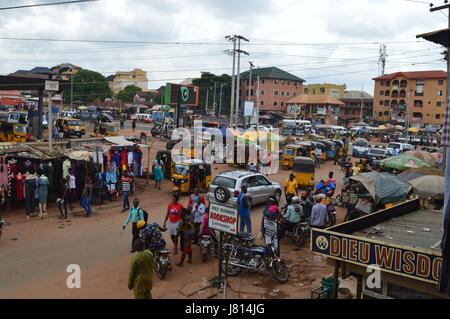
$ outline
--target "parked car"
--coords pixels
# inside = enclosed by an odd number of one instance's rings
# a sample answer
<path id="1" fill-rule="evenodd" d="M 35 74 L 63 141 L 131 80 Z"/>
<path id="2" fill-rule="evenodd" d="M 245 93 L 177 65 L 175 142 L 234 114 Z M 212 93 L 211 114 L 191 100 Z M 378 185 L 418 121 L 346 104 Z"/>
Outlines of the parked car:
<path id="1" fill-rule="evenodd" d="M 42 127 L 46 129 L 48 128 L 48 121 L 45 115 L 43 115 L 42 120 Z"/>
<path id="2" fill-rule="evenodd" d="M 355 157 L 365 157 L 367 153 L 369 150 L 369 144 L 367 140 L 362 138 L 357 138 L 355 144 L 354 142 L 352 156 Z"/>
<path id="3" fill-rule="evenodd" d="M 239 170 L 233 170 L 219 173 L 211 183 L 207 197 L 208 201 L 217 202 L 227 205 L 237 207 L 237 198 L 241 191 L 243 185 L 247 186 L 248 194 L 252 204 L 256 204 L 265 203 L 269 197 L 273 196 L 279 201 L 281 197 L 282 191 L 280 184 L 270 181 L 263 175 L 259 173 Z"/>
<path id="4" fill-rule="evenodd" d="M 399 152 L 403 153 L 407 151 L 414 150 L 414 147 L 410 144 L 394 142 L 392 142 L 387 145 L 386 149 L 390 156 L 394 154 L 394 150 L 398 150 L 396 151 Z"/>
<path id="5" fill-rule="evenodd" d="M 15 108 L 11 105 L 0 105 L 0 111 L 13 111 L 14 109 Z"/>
<path id="6" fill-rule="evenodd" d="M 385 158 L 389 156 L 388 152 L 384 149 L 376 148 L 370 148 L 366 156 L 367 159 L 374 160 L 380 160 Z"/>
<path id="7" fill-rule="evenodd" d="M 79 120 L 87 122 L 96 122 L 107 123 L 111 123 L 110 117 L 104 114 L 96 112 L 80 112 L 72 114 L 72 117 Z"/>

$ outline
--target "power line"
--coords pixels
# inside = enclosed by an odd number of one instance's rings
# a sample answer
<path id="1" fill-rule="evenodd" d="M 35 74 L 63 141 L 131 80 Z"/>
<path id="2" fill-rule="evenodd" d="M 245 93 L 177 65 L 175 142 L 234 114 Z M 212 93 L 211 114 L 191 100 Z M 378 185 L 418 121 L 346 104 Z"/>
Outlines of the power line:
<path id="1" fill-rule="evenodd" d="M 67 1 L 51 3 L 36 4 L 30 5 L 15 6 L 9 7 L 1 7 L 0 10 L 6 10 L 17 9 L 34 7 L 51 6 L 59 5 L 77 3 L 88 2 L 101 1 L 99 0 L 75 0 L 71 1 Z"/>

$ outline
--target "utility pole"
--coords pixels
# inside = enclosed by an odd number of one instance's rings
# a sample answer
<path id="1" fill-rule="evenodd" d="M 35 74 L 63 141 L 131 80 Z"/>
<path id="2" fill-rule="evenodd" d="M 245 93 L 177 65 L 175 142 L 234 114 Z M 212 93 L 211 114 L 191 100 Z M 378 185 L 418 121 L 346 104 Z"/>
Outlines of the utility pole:
<path id="1" fill-rule="evenodd" d="M 237 55 L 238 53 L 237 65 L 236 94 L 235 111 L 234 116 L 235 114 L 235 122 L 234 120 L 236 127 L 237 127 L 239 123 L 239 113 L 240 107 L 239 103 L 240 99 L 240 59 L 241 53 L 247 55 L 249 55 L 249 53 L 240 49 L 241 47 L 241 40 L 243 40 L 247 42 L 249 42 L 250 41 L 246 38 L 242 36 L 239 35 L 235 37 L 238 39 L 238 44 Z"/>
<path id="2" fill-rule="evenodd" d="M 225 51 L 227 54 L 231 53 L 233 57 L 232 76 L 231 92 L 230 107 L 230 126 L 234 128 L 234 108 L 235 80 L 235 72 L 236 52 L 236 42 L 237 40 L 236 35 L 232 35 L 234 36 L 226 36 L 225 39 L 229 41 L 233 42 L 233 49 L 230 53 L 230 51 Z"/>
<path id="3" fill-rule="evenodd" d="M 218 115 L 221 116 L 222 100 L 223 88 L 223 84 L 225 83 L 220 83 L 221 86 L 220 87 L 219 105 L 219 108 Z"/>
<path id="4" fill-rule="evenodd" d="M 209 86 L 207 89 L 206 87 L 207 92 L 206 99 L 206 110 L 205 108 L 206 112 L 208 110 L 209 96 L 209 88 L 210 90 Z"/>
<path id="5" fill-rule="evenodd" d="M 361 99 L 362 97 L 361 104 L 360 119 L 362 122 L 363 120 L 363 115 L 364 99 L 364 94 L 363 89 L 364 91 L 364 86 L 362 86 L 361 91 Z"/>
<path id="6" fill-rule="evenodd" d="M 385 71 L 386 59 L 387 56 L 386 51 L 386 45 L 384 44 L 380 44 L 380 50 L 379 61 L 378 63 L 380 67 L 380 74 L 381 76 L 385 75 Z"/>
<path id="7" fill-rule="evenodd" d="M 213 116 L 215 116 L 216 110 L 216 86 L 217 82 L 214 81 L 213 84 L 214 82 L 214 90 L 213 105 Z"/>
<path id="8" fill-rule="evenodd" d="M 256 113 L 256 122 L 257 128 L 259 125 L 259 117 L 260 99 L 260 78 L 258 75 L 257 80 L 257 96 L 256 94 L 257 99 L 256 104 L 257 104 L 255 109 Z"/>
<path id="9" fill-rule="evenodd" d="M 254 111 L 255 105 L 252 92 L 253 88 L 252 76 L 253 66 L 254 68 L 253 62 L 249 61 L 250 67 L 249 74 L 249 78 L 248 95 L 248 99 L 249 101 L 253 101 L 253 113 Z M 249 124 L 250 126 L 251 118 L 253 117 L 249 117 L 248 125 Z M 247 123 L 244 124 L 247 125 Z"/>
<path id="10" fill-rule="evenodd" d="M 71 82 L 71 91 L 70 106 L 70 110 L 74 109 L 73 108 L 73 74 L 70 74 Z"/>

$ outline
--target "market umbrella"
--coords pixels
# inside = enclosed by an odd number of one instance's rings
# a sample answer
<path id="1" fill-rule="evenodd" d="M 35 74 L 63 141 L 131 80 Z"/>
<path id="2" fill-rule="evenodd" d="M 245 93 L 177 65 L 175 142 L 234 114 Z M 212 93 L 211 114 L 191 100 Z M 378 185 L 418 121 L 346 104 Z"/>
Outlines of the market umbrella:
<path id="1" fill-rule="evenodd" d="M 417 128 L 413 127 L 412 127 L 408 129 L 408 132 L 414 133 L 418 133 L 419 131 Z"/>
<path id="2" fill-rule="evenodd" d="M 358 121 L 357 126 L 369 126 L 367 123 L 363 122 L 359 122 Z"/>
<path id="3" fill-rule="evenodd" d="M 404 127 L 400 125 L 396 125 L 395 128 L 397 130 L 404 130 Z"/>
<path id="4" fill-rule="evenodd" d="M 380 130 L 384 130 L 388 128 L 384 125 L 382 125 L 378 126 L 379 131 Z"/>
<path id="5" fill-rule="evenodd" d="M 444 182 L 445 184 L 445 178 L 441 176 L 431 175 L 422 176 L 412 180 L 408 182 L 413 188 L 413 193 L 419 195 L 419 197 L 424 198 L 432 197 L 437 196 L 443 196 L 445 192 Z"/>
<path id="6" fill-rule="evenodd" d="M 403 170 L 411 168 L 425 167 L 429 167 L 433 166 L 420 159 L 409 155 L 402 155 L 398 156 L 390 157 L 381 161 L 380 165 L 383 167 L 387 168 Z"/>
<path id="7" fill-rule="evenodd" d="M 412 151 L 408 151 L 403 154 L 419 158 L 420 159 L 433 166 L 435 165 L 436 159 L 431 153 L 425 151 L 413 150 Z"/>
<path id="8" fill-rule="evenodd" d="M 80 110 L 87 110 L 87 107 L 85 106 L 81 106 L 77 108 Z"/>
<path id="9" fill-rule="evenodd" d="M 172 106 L 168 105 L 164 105 L 162 109 L 164 110 L 162 111 L 169 111 L 173 109 Z"/>
<path id="10" fill-rule="evenodd" d="M 421 168 L 413 168 L 406 171 L 403 173 L 410 173 L 410 174 L 414 173 L 418 173 L 424 175 L 435 175 L 444 177 L 445 172 L 442 170 L 435 168 L 423 167 L 419 167 Z"/>
<path id="11" fill-rule="evenodd" d="M 373 172 L 367 173 L 361 173 L 355 176 L 350 177 L 350 180 L 356 181 L 361 183 L 366 189 L 370 194 L 376 203 L 381 204 L 385 204 L 395 202 L 400 202 L 406 200 L 407 195 L 411 189 L 410 185 L 402 181 L 395 175 L 387 173 Z"/>
<path id="12" fill-rule="evenodd" d="M 162 107 L 161 105 L 156 105 L 152 107 L 151 110 L 154 111 L 160 111 Z"/>

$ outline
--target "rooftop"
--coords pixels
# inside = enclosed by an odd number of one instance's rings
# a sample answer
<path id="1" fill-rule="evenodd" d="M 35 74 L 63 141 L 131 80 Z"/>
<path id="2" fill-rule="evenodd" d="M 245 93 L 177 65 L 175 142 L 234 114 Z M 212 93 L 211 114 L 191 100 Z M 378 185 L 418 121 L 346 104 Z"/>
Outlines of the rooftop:
<path id="1" fill-rule="evenodd" d="M 285 71 L 280 69 L 276 67 L 269 67 L 265 68 L 261 68 L 253 69 L 252 72 L 252 76 L 255 80 L 257 76 L 261 79 L 270 79 L 289 80 L 294 81 L 305 82 L 305 80 Z M 249 71 L 248 71 L 241 73 L 241 79 L 245 80 L 249 78 Z"/>
<path id="2" fill-rule="evenodd" d="M 344 105 L 346 104 L 342 102 L 335 98 L 325 95 L 308 95 L 302 94 L 286 102 L 288 104 L 313 104 L 324 105 L 322 104 L 331 105 Z"/>
<path id="3" fill-rule="evenodd" d="M 378 77 L 372 79 L 376 81 L 379 80 L 391 80 L 397 77 L 401 76 L 411 80 L 418 79 L 422 80 L 429 79 L 446 79 L 447 77 L 447 72 L 446 72 L 442 70 L 433 70 L 429 71 L 424 71 L 402 72 L 398 72 L 385 75 Z"/>
<path id="4" fill-rule="evenodd" d="M 368 93 L 364 91 L 352 90 L 348 90 L 350 91 L 345 91 L 345 99 L 361 99 L 362 97 L 366 99 L 371 99 L 374 97 Z"/>

